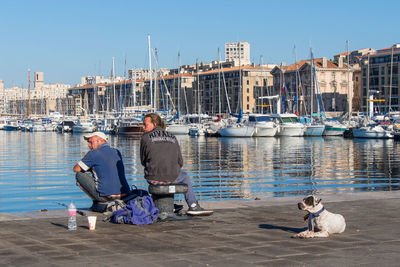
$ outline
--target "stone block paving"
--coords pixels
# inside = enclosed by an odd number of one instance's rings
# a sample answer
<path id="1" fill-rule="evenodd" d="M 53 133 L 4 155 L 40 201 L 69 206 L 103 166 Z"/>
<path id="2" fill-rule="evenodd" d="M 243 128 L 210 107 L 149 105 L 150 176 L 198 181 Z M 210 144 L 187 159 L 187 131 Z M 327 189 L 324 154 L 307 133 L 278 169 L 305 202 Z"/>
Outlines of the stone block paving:
<path id="1" fill-rule="evenodd" d="M 297 209 L 296 203 L 270 206 L 262 202 L 258 205 L 244 206 L 237 208 L 216 209 L 214 215 L 207 217 L 195 217 L 186 221 L 161 222 L 146 226 L 118 225 L 101 221 L 101 215 L 98 219 L 96 230 L 91 232 L 88 228 L 86 217 L 78 216 L 78 231 L 67 231 L 67 217 L 43 218 L 0 221 L 0 266 L 162 266 L 385 266 L 400 266 L 400 215 L 399 210 L 400 198 L 356 200 L 325 203 L 325 208 L 332 212 L 341 214 L 346 218 L 347 228 L 345 232 L 328 238 L 310 239 L 292 239 L 292 235 L 306 229 L 306 224 L 303 220 L 304 213 Z"/>

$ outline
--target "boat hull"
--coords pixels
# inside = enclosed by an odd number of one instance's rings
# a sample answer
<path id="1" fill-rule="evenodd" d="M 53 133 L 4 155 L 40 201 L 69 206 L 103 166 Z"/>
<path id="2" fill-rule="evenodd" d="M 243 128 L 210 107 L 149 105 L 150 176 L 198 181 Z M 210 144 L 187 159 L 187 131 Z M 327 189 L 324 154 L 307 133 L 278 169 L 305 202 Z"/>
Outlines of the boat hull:
<path id="1" fill-rule="evenodd" d="M 130 136 L 134 136 L 141 135 L 144 133 L 143 126 L 141 125 L 131 125 L 129 126 L 121 126 L 117 128 L 117 134 L 119 135 Z"/>
<path id="2" fill-rule="evenodd" d="M 382 130 L 375 130 L 372 128 L 364 127 L 360 127 L 362 128 L 354 128 L 353 131 L 353 137 L 356 138 L 362 138 L 381 139 L 387 139 L 394 138 L 392 132 L 386 130 L 380 131 Z"/>
<path id="3" fill-rule="evenodd" d="M 167 131 L 175 135 L 185 135 L 189 134 L 189 127 L 187 125 L 181 124 L 170 124 L 172 125 L 168 125 L 166 128 Z"/>
<path id="4" fill-rule="evenodd" d="M 72 132 L 75 133 L 89 133 L 94 132 L 96 131 L 96 127 L 87 127 L 75 126 L 72 128 Z"/>
<path id="5" fill-rule="evenodd" d="M 277 134 L 278 128 L 276 127 L 262 127 L 256 126 L 255 129 L 253 136 L 260 137 L 273 137 Z"/>
<path id="6" fill-rule="evenodd" d="M 346 128 L 336 127 L 332 127 L 326 126 L 323 135 L 326 136 L 343 136 L 345 131 L 346 131 Z"/>
<path id="7" fill-rule="evenodd" d="M 322 136 L 324 132 L 325 128 L 325 125 L 321 125 L 315 124 L 317 125 L 306 125 L 306 130 L 305 128 L 304 136 Z"/>
<path id="8" fill-rule="evenodd" d="M 283 124 L 281 125 L 280 126 L 277 135 L 280 136 L 304 136 L 304 126 L 300 124 Z"/>
<path id="9" fill-rule="evenodd" d="M 255 130 L 255 128 L 250 126 L 246 126 L 242 127 L 228 127 L 217 130 L 221 137 L 252 137 Z"/>

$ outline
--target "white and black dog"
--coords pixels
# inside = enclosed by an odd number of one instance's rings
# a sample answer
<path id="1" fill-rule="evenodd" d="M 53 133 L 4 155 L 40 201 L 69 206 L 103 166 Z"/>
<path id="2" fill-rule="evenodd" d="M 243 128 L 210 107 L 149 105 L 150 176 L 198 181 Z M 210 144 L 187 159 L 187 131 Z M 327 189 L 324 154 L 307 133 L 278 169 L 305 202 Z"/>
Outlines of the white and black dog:
<path id="1" fill-rule="evenodd" d="M 308 220 L 308 229 L 293 236 L 295 238 L 306 238 L 323 237 L 327 237 L 331 234 L 340 233 L 344 232 L 346 225 L 345 220 L 343 216 L 339 214 L 335 214 L 327 211 L 321 203 L 321 199 L 315 196 L 310 195 L 304 198 L 302 202 L 298 203 L 298 208 L 307 211 L 308 213 L 304 218 L 304 220 Z"/>

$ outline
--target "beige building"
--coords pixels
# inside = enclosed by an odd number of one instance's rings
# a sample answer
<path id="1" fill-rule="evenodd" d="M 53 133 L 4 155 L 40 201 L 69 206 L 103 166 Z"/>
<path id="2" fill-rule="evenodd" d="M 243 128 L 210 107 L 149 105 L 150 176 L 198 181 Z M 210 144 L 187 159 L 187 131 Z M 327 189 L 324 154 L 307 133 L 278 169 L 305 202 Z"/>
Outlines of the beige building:
<path id="1" fill-rule="evenodd" d="M 193 85 L 194 95 L 192 101 L 197 102 L 197 95 L 200 95 L 200 106 L 203 113 L 213 114 L 226 113 L 232 112 L 237 113 L 242 109 L 243 113 L 261 112 L 263 108 L 259 105 L 258 96 L 267 95 L 271 89 L 273 84 L 273 78 L 270 72 L 275 65 L 264 65 L 260 66 L 250 65 L 245 66 L 216 69 L 198 74 L 199 86 Z M 196 92 L 199 87 L 199 94 Z"/>
<path id="2" fill-rule="evenodd" d="M 199 73 L 191 73 L 187 71 L 192 68 L 186 67 L 181 69 L 181 74 L 177 73 L 158 77 L 152 80 L 152 95 L 150 91 L 150 80 L 136 80 L 136 84 L 132 84 L 132 79 L 115 83 L 115 91 L 114 85 L 109 83 L 91 84 L 70 88 L 68 94 L 73 101 L 70 108 L 77 115 L 82 114 L 83 109 L 89 114 L 95 110 L 99 112 L 108 111 L 120 111 L 121 107 L 130 111 L 132 107 L 143 108 L 154 107 L 158 110 L 174 110 L 184 114 L 198 112 L 198 103 L 200 103 L 201 112 L 210 114 L 238 112 L 240 108 L 245 112 L 261 112 L 266 111 L 258 97 L 269 95 L 273 84 L 273 78 L 270 72 L 276 65 L 266 65 L 258 66 L 250 65 L 239 67 L 232 67 L 208 70 L 219 65 L 214 62 L 209 64 L 198 64 Z M 200 66 L 209 71 L 200 72 Z M 221 82 L 218 88 L 218 81 Z"/>
<path id="3" fill-rule="evenodd" d="M 352 100 L 353 90 L 353 68 L 347 68 L 347 64 L 343 64 L 343 59 L 339 57 L 338 64 L 324 58 L 314 59 L 315 71 L 316 75 L 313 82 L 315 88 L 313 102 L 313 112 L 318 111 L 318 102 L 322 111 L 338 115 L 348 110 L 348 95 Z M 276 68 L 271 72 L 274 78 L 274 87 L 273 94 L 281 96 L 282 101 L 282 108 L 281 112 L 299 112 L 299 114 L 309 114 L 311 102 L 311 71 L 310 60 L 303 60 L 288 66 L 282 65 Z"/>
<path id="4" fill-rule="evenodd" d="M 29 90 L 25 88 L 13 87 L 3 89 L 0 94 L 0 98 L 4 101 L 1 109 L 0 110 L 1 113 L 14 114 L 28 114 L 28 101 L 30 102 L 31 112 L 32 115 L 38 114 L 45 115 L 53 111 L 66 112 L 65 99 L 70 85 L 58 83 L 53 84 L 45 84 L 39 89 Z"/>

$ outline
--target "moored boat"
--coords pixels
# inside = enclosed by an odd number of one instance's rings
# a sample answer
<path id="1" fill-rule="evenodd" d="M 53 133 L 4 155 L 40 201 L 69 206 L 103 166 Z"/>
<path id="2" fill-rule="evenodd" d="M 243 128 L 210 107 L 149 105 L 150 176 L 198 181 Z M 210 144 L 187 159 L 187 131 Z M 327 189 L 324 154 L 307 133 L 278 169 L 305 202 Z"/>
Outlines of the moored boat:
<path id="1" fill-rule="evenodd" d="M 383 139 L 387 139 L 394 138 L 393 133 L 393 131 L 385 129 L 380 125 L 370 125 L 361 127 L 355 128 L 353 128 L 353 137 L 356 138 L 366 138 Z"/>
<path id="2" fill-rule="evenodd" d="M 277 135 L 280 136 L 302 136 L 304 135 L 305 127 L 302 123 L 300 123 L 296 114 L 289 113 L 285 113 L 283 114 L 274 114 L 272 115 L 279 123 Z"/>
<path id="3" fill-rule="evenodd" d="M 256 127 L 247 125 L 240 123 L 234 123 L 236 124 L 231 124 L 225 127 L 218 130 L 219 135 L 223 137 L 252 137 Z"/>
<path id="4" fill-rule="evenodd" d="M 133 136 L 138 135 L 142 135 L 144 131 L 143 129 L 143 125 L 139 121 L 131 119 L 123 119 L 119 121 L 118 120 L 116 130 L 116 134 L 120 135 Z"/>
<path id="5" fill-rule="evenodd" d="M 179 123 L 175 123 L 167 125 L 166 130 L 171 133 L 175 135 L 185 135 L 189 134 L 189 126 L 187 124 Z"/>
<path id="6" fill-rule="evenodd" d="M 90 119 L 79 119 L 77 123 L 77 124 L 72 127 L 72 132 L 75 133 L 86 133 L 95 132 L 97 128 L 96 127 L 92 122 Z"/>
<path id="7" fill-rule="evenodd" d="M 270 114 L 249 114 L 248 123 L 249 126 L 254 126 L 255 128 L 253 135 L 253 136 L 260 137 L 271 137 L 275 136 L 278 130 L 278 126 L 273 120 Z"/>

